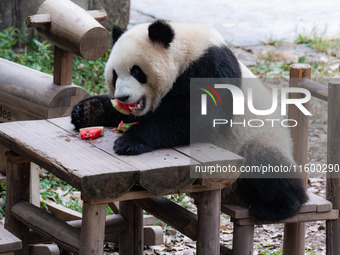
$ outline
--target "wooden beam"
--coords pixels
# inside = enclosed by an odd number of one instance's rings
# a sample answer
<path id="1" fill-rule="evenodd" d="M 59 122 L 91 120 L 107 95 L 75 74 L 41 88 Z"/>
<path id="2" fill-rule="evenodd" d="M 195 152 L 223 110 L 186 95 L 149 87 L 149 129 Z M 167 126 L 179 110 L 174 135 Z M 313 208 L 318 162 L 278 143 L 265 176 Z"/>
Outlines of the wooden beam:
<path id="1" fill-rule="evenodd" d="M 73 59 L 72 53 L 66 52 L 68 51 L 63 50 L 56 46 L 54 48 L 54 71 L 53 80 L 54 84 L 61 85 L 68 85 L 72 84 Z"/>
<path id="2" fill-rule="evenodd" d="M 6 153 L 7 161 L 7 175 L 6 198 L 6 207 L 5 228 L 22 240 L 23 247 L 21 255 L 28 255 L 28 238 L 29 228 L 23 224 L 19 221 L 17 219 L 12 211 L 16 204 L 25 201 L 29 201 L 30 194 L 30 162 L 25 158 L 14 153 L 10 151 Z"/>
<path id="3" fill-rule="evenodd" d="M 328 125 L 327 156 L 327 163 L 329 166 L 338 167 L 340 166 L 340 98 L 340 84 L 329 82 L 328 113 Z M 330 220 L 326 222 L 326 254 L 340 254 L 340 219 L 338 218 L 334 220 Z M 331 201 L 334 209 L 340 209 L 340 173 L 337 171 L 327 173 L 326 192 L 327 199 Z"/>
<path id="4" fill-rule="evenodd" d="M 17 250 L 22 249 L 22 244 L 21 240 L 5 229 L 4 228 L 1 224 L 0 226 L 0 254 L 5 253 L 3 252 L 8 252 Z"/>
<path id="5" fill-rule="evenodd" d="M 47 237 L 52 240 L 59 245 L 67 250 L 78 253 L 81 245 L 80 238 L 80 232 L 76 229 L 64 222 L 56 218 L 47 212 L 27 202 L 21 202 L 14 205 L 11 211 L 14 217 L 27 226 L 42 235 Z"/>
<path id="6" fill-rule="evenodd" d="M 328 89 L 327 87 L 320 84 L 309 79 L 303 79 L 299 82 L 298 86 L 302 88 L 304 88 L 310 91 L 312 96 L 325 101 L 328 101 Z"/>
<path id="7" fill-rule="evenodd" d="M 124 255 L 143 255 L 144 236 L 143 235 L 143 216 L 142 209 L 135 204 L 131 201 L 123 201 L 119 203 L 119 209 L 120 213 L 124 218 L 127 222 L 127 229 L 120 234 L 119 241 L 119 254 Z"/>
<path id="8" fill-rule="evenodd" d="M 296 120 L 298 124 L 296 127 L 292 127 L 291 131 L 293 139 L 293 153 L 294 159 L 298 165 L 305 165 L 307 162 L 308 136 L 308 128 L 309 116 L 304 115 L 295 105 L 289 105 L 288 112 L 288 118 Z M 300 255 L 304 254 L 305 246 L 305 227 L 304 223 L 296 223 L 292 224 L 285 224 L 285 232 L 283 249 L 285 254 L 293 254 Z M 293 64 L 290 68 L 290 72 L 289 87 L 297 87 L 300 81 L 305 78 L 309 79 L 311 76 L 311 66 L 304 64 Z M 307 180 L 306 175 L 304 172 L 302 176 L 305 188 L 307 185 Z M 291 98 L 300 98 L 300 95 L 291 95 Z M 309 110 L 309 102 L 303 105 Z"/>
<path id="9" fill-rule="evenodd" d="M 49 14 L 37 14 L 28 16 L 27 17 L 25 21 L 26 21 L 26 26 L 30 28 L 34 28 L 47 26 L 51 25 L 51 15 Z M 87 13 L 93 18 L 99 22 L 103 21 L 107 18 L 107 14 L 105 10 L 103 9 L 99 10 L 88 10 Z"/>

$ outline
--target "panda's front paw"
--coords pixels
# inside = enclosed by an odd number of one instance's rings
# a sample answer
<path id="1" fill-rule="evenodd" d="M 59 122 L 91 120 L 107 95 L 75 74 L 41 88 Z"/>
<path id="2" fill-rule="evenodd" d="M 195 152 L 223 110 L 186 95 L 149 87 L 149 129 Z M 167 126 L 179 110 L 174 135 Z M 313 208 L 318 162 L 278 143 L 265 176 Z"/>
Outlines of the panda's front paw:
<path id="1" fill-rule="evenodd" d="M 77 129 L 90 126 L 101 125 L 104 118 L 105 111 L 102 103 L 99 99 L 95 98 L 89 98 L 78 103 L 74 106 L 71 115 L 71 122 L 75 127 Z"/>
<path id="2" fill-rule="evenodd" d="M 138 142 L 137 142 L 132 139 L 127 135 L 129 133 L 124 133 L 121 137 L 116 140 L 114 146 L 114 150 L 117 154 L 122 155 L 138 155 L 143 153 L 152 151 L 154 149 L 153 148 L 145 144 Z"/>

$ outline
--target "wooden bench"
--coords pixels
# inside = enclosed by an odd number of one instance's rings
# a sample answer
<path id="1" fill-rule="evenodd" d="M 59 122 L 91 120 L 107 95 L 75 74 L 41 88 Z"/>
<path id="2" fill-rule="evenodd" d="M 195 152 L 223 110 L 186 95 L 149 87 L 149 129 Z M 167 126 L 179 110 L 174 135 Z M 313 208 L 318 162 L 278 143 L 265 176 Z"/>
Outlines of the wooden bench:
<path id="1" fill-rule="evenodd" d="M 22 244 L 21 240 L 14 235 L 8 231 L 1 225 L 0 226 L 0 255 L 14 255 L 14 251 L 16 251 L 22 249 Z"/>
<path id="2" fill-rule="evenodd" d="M 219 238 L 219 221 L 221 205 L 221 194 L 220 189 L 228 185 L 238 177 L 238 173 L 225 178 L 213 179 L 199 179 L 190 177 L 191 165 L 219 163 L 239 167 L 243 164 L 243 158 L 210 144 L 198 144 L 191 148 L 189 146 L 170 149 L 163 149 L 136 156 L 119 156 L 113 152 L 113 142 L 119 136 L 106 127 L 104 136 L 92 141 L 81 140 L 78 132 L 74 130 L 69 117 L 46 120 L 0 123 L 0 143 L 11 150 L 6 153 L 7 161 L 7 185 L 6 228 L 23 240 L 23 253 L 25 254 L 28 244 L 44 238 L 52 241 L 72 252 L 86 254 L 92 250 L 97 254 L 103 254 L 103 243 L 107 232 L 119 234 L 119 247 L 121 255 L 143 254 L 143 221 L 142 208 L 162 219 L 180 231 L 197 241 L 197 254 L 218 254 L 220 249 Z M 29 188 L 30 162 L 34 162 L 79 190 L 84 201 L 82 221 L 66 222 L 58 219 L 29 203 Z M 164 198 L 158 197 L 167 194 L 173 194 L 179 192 L 199 192 L 198 205 L 198 215 L 194 215 L 185 209 Z M 106 204 L 119 201 L 119 214 L 105 217 Z M 190 157 L 190 149 L 196 149 L 195 155 Z"/>
<path id="3" fill-rule="evenodd" d="M 302 206 L 298 214 L 290 218 L 277 222 L 260 222 L 251 217 L 248 209 L 237 205 L 226 204 L 222 204 L 221 211 L 229 215 L 234 223 L 233 244 L 233 255 L 253 254 L 254 225 L 285 223 L 283 250 L 283 254 L 288 255 L 301 255 L 305 254 L 305 222 L 322 220 L 326 220 L 326 247 L 328 255 L 340 255 L 340 244 L 339 240 L 340 230 L 340 221 L 339 217 L 340 201 L 340 197 L 339 192 L 340 188 L 339 173 L 327 173 L 327 200 L 312 193 L 308 193 L 310 200 Z M 339 122 L 340 118 L 340 84 L 334 83 L 330 83 L 328 88 L 310 80 L 311 68 L 309 65 L 299 64 L 291 65 L 290 76 L 290 86 L 304 88 L 309 90 L 313 96 L 323 100 L 328 101 L 328 119 L 327 164 L 340 165 L 340 152 L 339 148 L 340 140 Z M 305 165 L 307 161 L 308 137 L 308 128 L 309 116 L 304 115 L 296 108 L 291 105 L 289 108 L 289 119 L 294 119 L 298 121 L 298 125 L 292 129 L 292 133 L 294 145 L 294 157 L 296 162 L 300 165 Z M 303 174 L 304 178 L 305 186 L 307 186 L 307 175 Z"/>

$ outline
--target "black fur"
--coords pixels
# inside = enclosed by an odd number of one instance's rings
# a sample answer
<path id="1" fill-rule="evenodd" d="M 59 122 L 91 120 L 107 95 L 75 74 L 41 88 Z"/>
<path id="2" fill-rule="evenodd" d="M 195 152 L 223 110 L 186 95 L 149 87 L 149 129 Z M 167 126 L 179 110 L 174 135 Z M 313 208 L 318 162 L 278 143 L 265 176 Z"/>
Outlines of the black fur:
<path id="1" fill-rule="evenodd" d="M 119 26 L 115 25 L 114 25 L 112 29 L 112 35 L 111 33 L 113 45 L 116 43 L 116 42 L 124 32 L 123 31 Z"/>
<path id="2" fill-rule="evenodd" d="M 131 75 L 141 83 L 143 84 L 147 83 L 147 77 L 143 70 L 137 65 L 134 65 L 131 69 L 130 71 Z"/>
<path id="3" fill-rule="evenodd" d="M 173 40 L 175 36 L 175 33 L 171 26 L 167 23 L 161 20 L 158 20 L 154 22 L 148 27 L 149 36 L 150 40 L 155 43 L 160 43 L 166 48 L 168 48 Z"/>
<path id="4" fill-rule="evenodd" d="M 158 108 L 153 112 L 140 117 L 120 114 L 112 107 L 109 96 L 99 96 L 84 100 L 75 106 L 72 113 L 72 122 L 78 130 L 82 127 L 98 125 L 116 126 L 122 120 L 125 122 L 138 122 L 138 125 L 133 126 L 118 139 L 115 142 L 114 150 L 119 154 L 135 155 L 161 148 L 167 148 L 180 145 L 190 144 L 190 78 L 195 77 L 202 77 L 209 78 L 218 77 L 241 78 L 241 71 L 235 57 L 227 47 L 210 47 L 199 59 L 192 63 L 186 71 L 178 77 L 169 93 L 163 98 Z M 228 104 L 232 109 L 232 101 Z"/>
<path id="5" fill-rule="evenodd" d="M 249 208 L 250 214 L 259 220 L 266 221 L 276 221 L 285 219 L 296 214 L 300 208 L 302 204 L 306 202 L 308 198 L 299 175 L 297 174 L 288 174 L 279 176 L 278 173 L 262 175 L 262 178 L 244 178 L 248 176 L 242 173 L 239 179 L 232 185 L 231 190 L 222 190 L 222 201 L 226 203 L 237 203 Z M 241 154 L 245 159 L 245 166 L 286 166 L 290 167 L 296 164 L 287 158 L 276 148 L 267 146 L 263 144 L 255 143 L 245 146 Z"/>

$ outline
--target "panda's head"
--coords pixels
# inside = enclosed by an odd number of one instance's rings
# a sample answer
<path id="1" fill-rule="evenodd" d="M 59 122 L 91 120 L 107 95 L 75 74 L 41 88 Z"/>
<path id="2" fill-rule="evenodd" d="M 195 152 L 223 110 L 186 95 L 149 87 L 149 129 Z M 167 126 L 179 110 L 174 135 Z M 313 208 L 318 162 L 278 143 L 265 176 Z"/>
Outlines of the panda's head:
<path id="1" fill-rule="evenodd" d="M 122 103 L 130 105 L 131 113 L 135 115 L 140 116 L 156 109 L 162 98 L 170 89 L 178 73 L 178 66 L 176 63 L 174 51 L 169 48 L 175 36 L 174 31 L 170 25 L 162 21 L 157 21 L 149 25 L 149 24 L 140 25 L 124 33 L 118 26 L 114 26 L 112 32 L 112 37 L 114 45 L 112 51 L 105 68 L 105 76 L 106 82 L 111 94 Z"/>
<path id="2" fill-rule="evenodd" d="M 173 85 L 177 78 L 211 46 L 219 46 L 224 44 L 224 40 L 216 30 L 209 26 L 200 24 L 178 23 L 169 23 L 159 20 L 149 24 L 142 24 L 135 27 L 124 33 L 119 27 L 114 26 L 112 32 L 112 37 L 114 45 L 110 56 L 106 65 L 105 74 L 106 82 L 111 94 L 122 103 L 131 105 L 136 104 L 131 108 L 134 115 L 140 116 L 156 109 L 165 95 L 171 90 Z"/>

